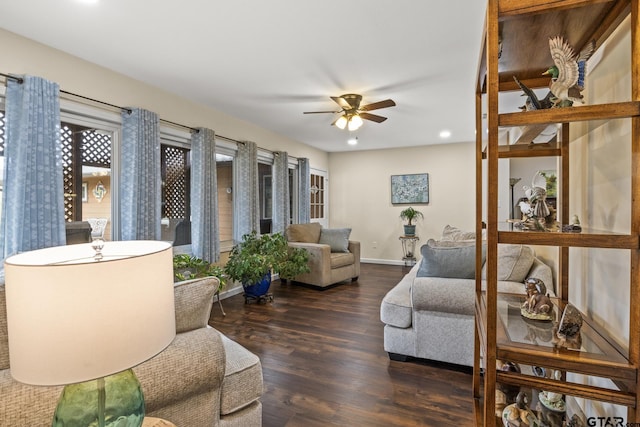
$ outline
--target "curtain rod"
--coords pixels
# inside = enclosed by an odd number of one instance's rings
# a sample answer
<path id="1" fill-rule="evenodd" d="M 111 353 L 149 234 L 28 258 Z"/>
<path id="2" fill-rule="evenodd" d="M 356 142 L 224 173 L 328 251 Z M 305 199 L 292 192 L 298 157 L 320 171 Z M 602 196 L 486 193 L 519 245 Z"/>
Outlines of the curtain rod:
<path id="1" fill-rule="evenodd" d="M 61 89 L 60 92 L 69 95 L 94 102 L 131 113 L 132 111 L 131 109 L 112 104 L 106 102 L 91 98 L 81 95 L 66 91 Z M 199 129 L 167 120 L 163 119 L 158 119 L 162 122 L 170 124 L 176 126 L 188 129 L 195 133 L 199 133 Z M 21 84 L 24 82 L 24 79 L 20 77 L 3 73 L 0 73 L 0 76 L 13 80 Z M 216 134 L 215 137 L 231 142 L 238 144 L 245 144 L 241 141 L 235 140 L 235 139 Z"/>

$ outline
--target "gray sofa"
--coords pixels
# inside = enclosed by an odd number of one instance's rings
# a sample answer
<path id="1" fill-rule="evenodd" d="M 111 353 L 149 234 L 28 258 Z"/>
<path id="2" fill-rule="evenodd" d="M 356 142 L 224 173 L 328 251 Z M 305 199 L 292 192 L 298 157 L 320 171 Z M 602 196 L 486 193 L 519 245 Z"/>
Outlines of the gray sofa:
<path id="1" fill-rule="evenodd" d="M 264 391 L 261 365 L 258 357 L 243 347 L 207 325 L 218 280 L 214 278 L 205 278 L 176 283 L 174 288 L 176 309 L 176 337 L 169 347 L 153 358 L 135 367 L 134 371 L 142 386 L 148 416 L 166 419 L 181 427 L 230 426 L 261 426 L 262 408 L 259 399 Z M 0 397 L 0 426 L 27 427 L 50 425 L 62 387 L 40 387 L 23 384 L 15 381 L 10 374 L 5 291 L 4 285 L 0 285 Z"/>
<path id="2" fill-rule="evenodd" d="M 423 261 L 419 261 L 403 278 L 397 285 L 388 292 L 381 303 L 380 316 L 384 326 L 384 348 L 392 360 L 405 360 L 409 357 L 413 357 L 473 367 L 474 341 L 475 280 L 470 278 L 433 277 L 420 277 L 421 267 L 424 269 Z M 548 292 L 553 295 L 553 282 L 551 268 L 535 257 L 532 249 L 526 246 L 514 245 L 498 245 L 498 292 L 525 293 L 523 281 L 527 278 L 534 277 L 542 280 L 548 288 Z M 470 248 L 473 253 L 475 249 L 475 243 Z M 459 265 L 460 261 L 454 257 L 455 263 Z M 470 242 L 460 243 L 468 246 Z"/>

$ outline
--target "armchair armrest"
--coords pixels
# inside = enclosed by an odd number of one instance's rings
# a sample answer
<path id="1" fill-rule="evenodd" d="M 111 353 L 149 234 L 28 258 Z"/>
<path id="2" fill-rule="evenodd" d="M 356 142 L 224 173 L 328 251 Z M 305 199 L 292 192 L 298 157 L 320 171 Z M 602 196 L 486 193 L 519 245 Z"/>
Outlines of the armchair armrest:
<path id="1" fill-rule="evenodd" d="M 331 253 L 330 246 L 325 244 L 296 242 L 289 242 L 288 244 L 290 247 L 306 249 L 309 253 L 309 263 L 310 273 L 305 273 L 305 275 L 311 274 L 315 275 L 320 274 L 325 275 L 323 274 L 329 275 L 331 268 L 330 260 Z"/>

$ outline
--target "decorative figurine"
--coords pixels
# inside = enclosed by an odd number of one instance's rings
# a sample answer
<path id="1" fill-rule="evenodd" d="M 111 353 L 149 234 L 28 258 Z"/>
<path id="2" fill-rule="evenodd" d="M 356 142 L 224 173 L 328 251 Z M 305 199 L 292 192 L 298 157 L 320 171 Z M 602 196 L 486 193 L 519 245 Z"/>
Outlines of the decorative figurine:
<path id="1" fill-rule="evenodd" d="M 540 231 L 549 231 L 556 228 L 555 214 L 555 210 L 546 203 L 546 179 L 539 170 L 532 178 L 532 187 L 524 186 L 525 194 L 529 202 L 520 202 L 520 207 L 524 217 L 523 221 L 515 225 L 527 230 Z"/>
<path id="2" fill-rule="evenodd" d="M 505 407 L 502 413 L 502 419 L 504 427 L 535 427 L 539 426 L 539 421 L 535 414 L 528 408 L 529 398 L 525 392 L 522 391 L 517 394 L 516 402 Z"/>
<path id="3" fill-rule="evenodd" d="M 568 303 L 563 312 L 561 319 L 554 332 L 554 344 L 558 347 L 565 347 L 571 349 L 579 349 L 582 343 L 580 330 L 583 322 L 582 316 L 578 309 L 570 303 Z"/>
<path id="4" fill-rule="evenodd" d="M 566 426 L 567 427 L 584 427 L 586 426 L 585 421 L 580 418 L 577 414 L 573 414 L 571 418 L 567 421 Z"/>
<path id="5" fill-rule="evenodd" d="M 544 74 L 550 74 L 552 77 L 550 84 L 550 89 L 553 94 L 553 107 L 565 107 L 572 106 L 575 101 L 581 102 L 583 98 L 581 93 L 584 88 L 584 79 L 586 72 L 586 62 L 590 57 L 594 51 L 595 45 L 594 41 L 589 42 L 576 58 L 573 48 L 560 36 L 549 39 L 550 53 L 555 65 L 549 68 Z"/>
<path id="6" fill-rule="evenodd" d="M 521 307 L 521 315 L 528 319 L 548 321 L 552 320 L 553 306 L 552 302 L 546 291 L 546 286 L 542 280 L 535 278 L 528 278 L 525 282 L 525 290 L 527 297 Z"/>
<path id="7" fill-rule="evenodd" d="M 525 96 L 527 96 L 524 106 L 518 108 L 524 111 L 528 111 L 546 109 L 550 108 L 554 105 L 552 104 L 551 99 L 553 95 L 550 90 L 545 97 L 541 101 L 537 96 L 534 91 L 521 82 L 514 76 L 514 80 L 523 91 Z"/>
<path id="8" fill-rule="evenodd" d="M 565 232 L 574 232 L 578 233 L 582 231 L 582 227 L 581 227 L 579 219 L 577 215 L 573 215 L 571 222 L 571 224 L 562 226 L 562 231 Z"/>
<path id="9" fill-rule="evenodd" d="M 520 386 L 509 385 L 500 383 L 496 383 L 496 416 L 500 417 L 505 407 L 508 405 L 516 402 L 516 398 L 520 390 Z M 509 372 L 515 372 L 520 373 L 521 371 L 518 365 L 513 362 L 504 362 L 500 360 L 496 360 L 496 368 L 498 371 Z"/>
<path id="10" fill-rule="evenodd" d="M 566 405 L 562 394 L 548 391 L 543 391 L 538 394 L 538 404 L 536 408 L 542 422 L 550 427 L 562 427 L 566 409 Z M 561 375 L 560 371 L 556 370 L 553 375 L 554 379 L 559 380 L 561 379 Z"/>

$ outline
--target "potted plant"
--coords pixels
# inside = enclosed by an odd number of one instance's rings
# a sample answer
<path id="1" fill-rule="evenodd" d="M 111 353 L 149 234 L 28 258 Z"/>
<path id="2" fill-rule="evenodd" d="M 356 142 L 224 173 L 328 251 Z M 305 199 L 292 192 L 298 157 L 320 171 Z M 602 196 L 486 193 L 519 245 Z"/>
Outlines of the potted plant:
<path id="1" fill-rule="evenodd" d="M 308 263 L 309 255 L 305 249 L 289 247 L 284 236 L 280 233 L 258 235 L 255 230 L 243 236 L 242 241 L 234 246 L 224 269 L 228 277 L 243 284 L 245 296 L 258 297 L 265 296 L 270 286 L 272 273 L 278 273 L 282 279 L 291 279 L 298 275 L 309 271 Z"/>
<path id="2" fill-rule="evenodd" d="M 408 224 L 404 225 L 404 235 L 409 236 L 415 236 L 415 230 L 416 226 L 412 223 L 420 218 L 423 218 L 423 214 L 419 211 L 416 210 L 412 207 L 408 207 L 400 212 L 400 218 L 408 221 Z"/>
<path id="3" fill-rule="evenodd" d="M 174 282 L 212 276 L 218 278 L 219 282 L 218 292 L 222 290 L 226 285 L 227 281 L 227 276 L 223 268 L 220 266 L 212 264 L 200 258 L 185 254 L 177 254 L 173 258 Z"/>

